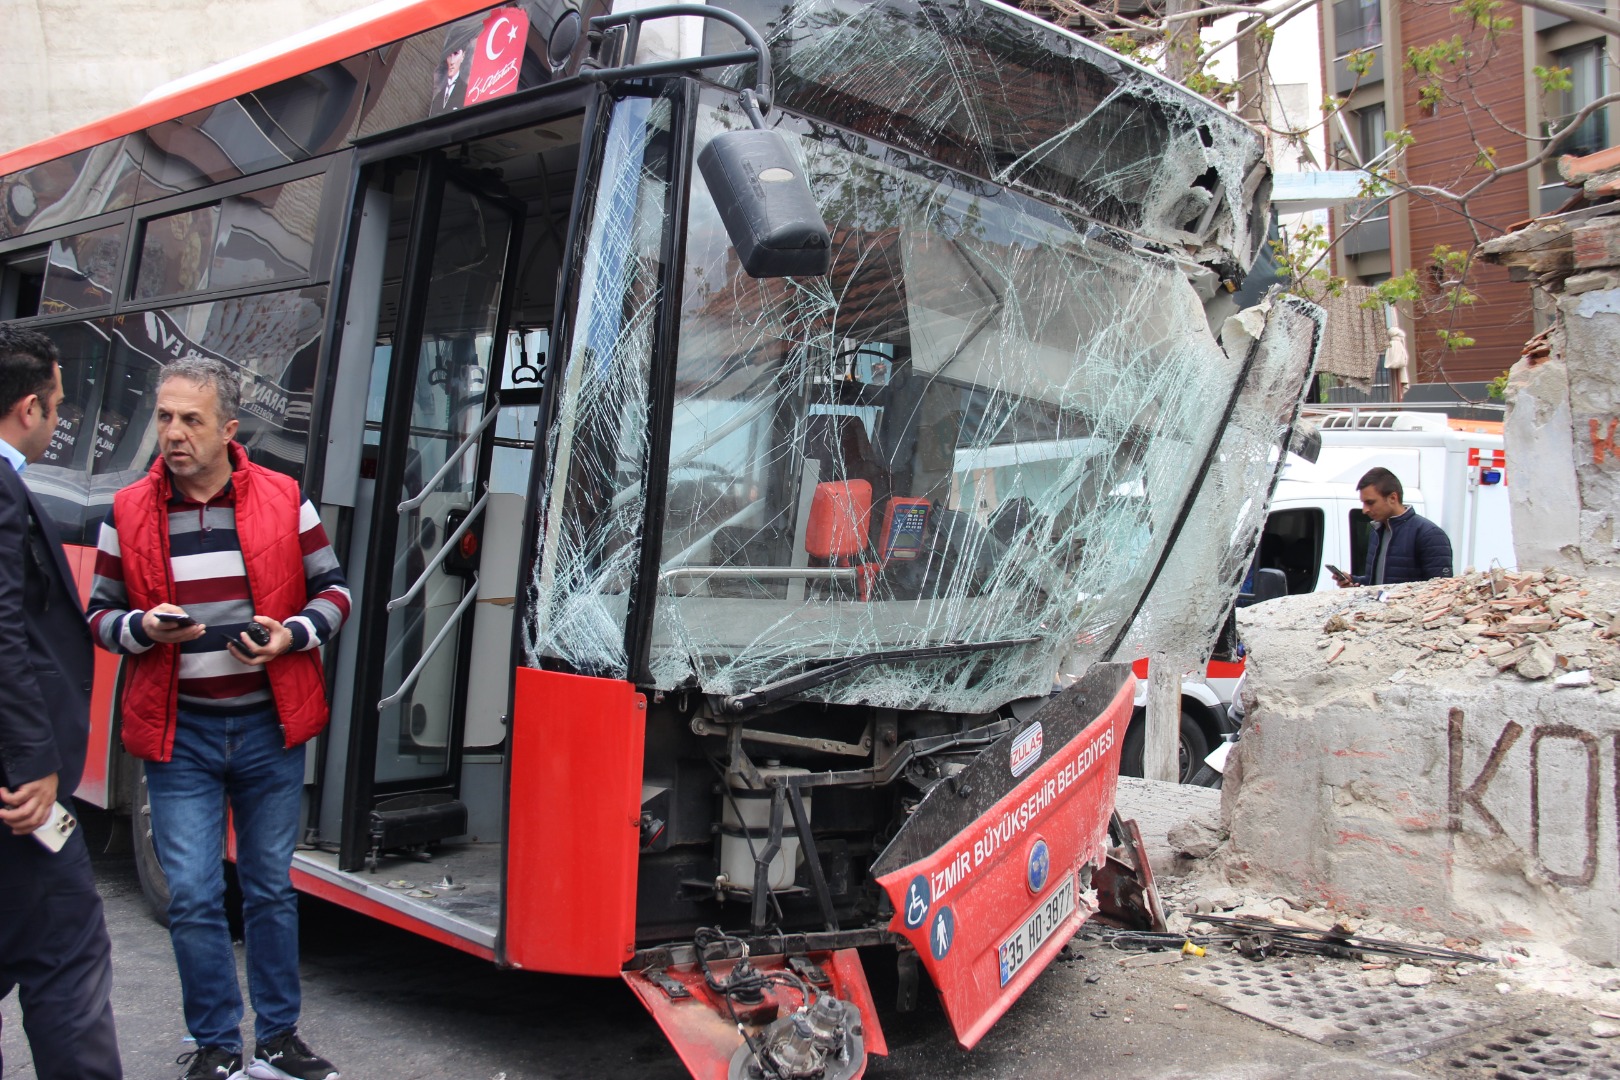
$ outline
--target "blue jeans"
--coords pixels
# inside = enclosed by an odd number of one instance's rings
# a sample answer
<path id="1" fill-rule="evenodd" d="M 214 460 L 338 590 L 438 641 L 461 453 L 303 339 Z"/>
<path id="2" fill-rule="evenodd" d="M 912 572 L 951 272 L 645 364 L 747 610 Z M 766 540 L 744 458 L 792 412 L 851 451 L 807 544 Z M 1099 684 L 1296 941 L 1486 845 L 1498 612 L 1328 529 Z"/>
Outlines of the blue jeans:
<path id="1" fill-rule="evenodd" d="M 146 763 L 154 843 L 170 888 L 169 920 L 188 1029 L 197 1044 L 240 1052 L 243 1005 L 225 910 L 222 856 L 228 800 L 236 837 L 236 865 L 242 892 L 248 983 L 256 1015 L 255 1034 L 259 1042 L 296 1028 L 300 1013 L 297 894 L 291 884 L 289 870 L 299 828 L 305 754 L 303 746 L 288 751 L 275 709 L 241 716 L 217 716 L 180 709 L 171 761 Z"/>

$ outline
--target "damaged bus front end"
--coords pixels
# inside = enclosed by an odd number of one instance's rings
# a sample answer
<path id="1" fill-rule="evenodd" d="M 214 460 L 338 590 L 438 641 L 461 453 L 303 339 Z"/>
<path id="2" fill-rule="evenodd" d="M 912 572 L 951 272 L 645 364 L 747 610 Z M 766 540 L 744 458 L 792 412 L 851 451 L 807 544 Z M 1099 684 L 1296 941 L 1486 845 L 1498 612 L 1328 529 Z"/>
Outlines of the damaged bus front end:
<path id="1" fill-rule="evenodd" d="M 1243 528 L 1244 504 L 1204 494 L 1206 477 L 1252 482 L 1232 461 L 1291 423 L 1310 364 L 1310 319 L 1280 300 L 1255 309 L 1223 348 L 1222 329 L 1265 234 L 1269 180 L 1259 136 L 1231 114 L 1092 44 L 994 1 L 802 0 L 762 27 L 774 65 L 775 101 L 751 102 L 757 66 L 731 68 L 713 82 L 654 78 L 614 92 L 592 204 L 574 227 L 584 257 L 556 335 L 532 506 L 511 744 L 506 895 L 498 958 L 511 966 L 623 977 L 658 1019 L 695 1076 L 853 1078 L 885 1045 L 856 947 L 892 947 L 903 1001 L 926 972 L 963 1047 L 973 1046 L 1092 915 L 1152 923 L 1157 903 L 1138 833 L 1112 816 L 1119 758 L 1134 688 L 1128 665 L 1112 663 L 1151 595 L 1180 594 L 1228 571 L 1189 536 Z M 746 232 L 736 205 L 748 156 L 710 148 L 762 124 L 787 150 L 758 172 L 761 191 L 781 173 L 805 179 L 825 228 Z M 758 253 L 784 234 L 828 245 L 817 271 L 774 277 Z"/>

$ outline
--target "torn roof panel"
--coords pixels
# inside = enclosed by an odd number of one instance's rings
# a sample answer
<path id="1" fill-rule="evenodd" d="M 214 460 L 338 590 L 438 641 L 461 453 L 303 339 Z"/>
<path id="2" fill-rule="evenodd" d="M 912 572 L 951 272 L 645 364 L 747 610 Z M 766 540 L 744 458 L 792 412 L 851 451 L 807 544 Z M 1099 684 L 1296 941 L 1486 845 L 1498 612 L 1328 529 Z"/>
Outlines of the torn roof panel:
<path id="1" fill-rule="evenodd" d="M 777 103 L 787 110 L 835 119 L 837 125 L 986 180 L 1028 191 L 1101 222 L 1208 262 L 1247 270 L 1264 239 L 1265 219 L 1257 189 L 1269 181 L 1262 138 L 1240 118 L 1209 101 L 1081 37 L 1018 10 L 985 0 L 882 0 L 800 0 L 786 7 L 768 34 L 776 69 Z M 737 67 L 726 81 L 743 86 L 745 71 Z"/>

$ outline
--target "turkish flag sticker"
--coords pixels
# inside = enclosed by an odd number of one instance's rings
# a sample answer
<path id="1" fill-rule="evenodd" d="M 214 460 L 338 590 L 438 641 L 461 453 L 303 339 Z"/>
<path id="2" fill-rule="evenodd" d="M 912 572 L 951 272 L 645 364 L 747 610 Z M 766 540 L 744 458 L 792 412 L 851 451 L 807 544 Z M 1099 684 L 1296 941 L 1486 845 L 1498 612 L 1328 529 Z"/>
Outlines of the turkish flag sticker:
<path id="1" fill-rule="evenodd" d="M 475 42 L 465 100 L 467 106 L 508 94 L 517 89 L 528 33 L 528 18 L 520 8 L 502 7 L 490 11 Z"/>

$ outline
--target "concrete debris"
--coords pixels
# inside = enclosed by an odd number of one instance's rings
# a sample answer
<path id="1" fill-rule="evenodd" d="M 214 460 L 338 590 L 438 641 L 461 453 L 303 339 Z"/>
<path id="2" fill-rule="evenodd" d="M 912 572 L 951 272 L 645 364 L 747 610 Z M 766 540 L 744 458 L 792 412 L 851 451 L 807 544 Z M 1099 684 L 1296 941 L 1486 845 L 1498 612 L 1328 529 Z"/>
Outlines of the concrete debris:
<path id="1" fill-rule="evenodd" d="M 1433 979 L 1434 973 L 1427 969 L 1407 964 L 1402 964 L 1395 970 L 1393 978 L 1396 983 L 1403 987 L 1417 987 L 1428 985 Z"/>
<path id="2" fill-rule="evenodd" d="M 1366 986 L 1374 988 L 1389 986 L 1395 982 L 1395 973 L 1385 969 L 1364 971 L 1363 980 Z"/>
<path id="3" fill-rule="evenodd" d="M 1208 858 L 1217 848 L 1223 837 L 1215 823 L 1204 818 L 1191 818 L 1173 827 L 1168 831 L 1167 839 L 1173 850 L 1184 856 L 1195 859 Z"/>
<path id="4" fill-rule="evenodd" d="M 1515 665 L 1515 672 L 1524 678 L 1534 680 L 1547 678 L 1557 670 L 1557 655 L 1539 642 L 1529 646 L 1528 654 Z M 1550 625 L 1545 629 L 1551 629 Z"/>
<path id="5" fill-rule="evenodd" d="M 1620 1036 L 1620 1024 L 1611 1021 L 1599 1020 L 1589 1024 L 1588 1029 L 1591 1035 L 1596 1038 L 1608 1039 Z"/>
<path id="6" fill-rule="evenodd" d="M 1553 570 L 1516 572 L 1494 569 L 1489 572 L 1471 571 L 1460 577 L 1391 586 L 1379 593 L 1363 589 L 1347 609 L 1332 614 L 1323 625 L 1323 634 L 1335 637 L 1317 645 L 1333 649 L 1327 661 L 1355 667 L 1373 650 L 1400 649 L 1410 653 L 1410 663 L 1388 677 L 1401 682 L 1407 669 L 1420 672 L 1462 667 L 1481 659 L 1497 672 L 1532 681 L 1551 680 L 1556 686 L 1610 692 L 1620 679 L 1620 590 L 1612 582 L 1586 581 Z M 1384 603 L 1367 603 L 1368 596 L 1379 596 Z"/>

